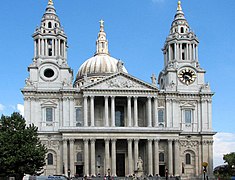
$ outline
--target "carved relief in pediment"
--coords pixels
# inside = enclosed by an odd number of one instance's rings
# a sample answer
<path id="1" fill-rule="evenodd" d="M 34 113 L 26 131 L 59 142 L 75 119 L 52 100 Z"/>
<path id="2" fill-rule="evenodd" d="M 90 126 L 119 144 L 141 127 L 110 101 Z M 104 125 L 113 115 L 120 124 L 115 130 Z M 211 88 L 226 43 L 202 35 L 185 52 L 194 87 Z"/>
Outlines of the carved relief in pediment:
<path id="1" fill-rule="evenodd" d="M 190 148 L 195 147 L 197 147 L 199 145 L 199 141 L 191 140 L 183 140 L 179 141 L 181 146 L 184 147 Z"/>
<path id="2" fill-rule="evenodd" d="M 114 79 L 112 79 L 106 82 L 106 84 L 107 84 L 109 88 L 144 88 L 144 86 L 133 81 L 129 79 L 127 79 L 125 78 L 120 76 Z"/>

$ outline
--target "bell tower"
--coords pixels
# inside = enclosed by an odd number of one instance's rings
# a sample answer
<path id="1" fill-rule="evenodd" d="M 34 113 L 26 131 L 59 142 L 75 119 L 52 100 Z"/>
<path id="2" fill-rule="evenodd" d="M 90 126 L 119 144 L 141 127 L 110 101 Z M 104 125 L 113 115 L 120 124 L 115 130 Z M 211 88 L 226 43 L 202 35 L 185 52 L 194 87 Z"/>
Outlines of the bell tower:
<path id="1" fill-rule="evenodd" d="M 158 82 L 160 86 L 160 88 L 169 91 L 194 91 L 199 92 L 203 85 L 205 87 L 204 78 L 205 70 L 202 69 L 199 64 L 198 47 L 199 41 L 196 35 L 192 32 L 188 23 L 184 15 L 181 5 L 181 1 L 178 1 L 178 5 L 176 14 L 173 21 L 171 25 L 170 32 L 166 40 L 163 48 L 164 60 L 164 68 L 161 72 L 159 76 Z"/>
<path id="2" fill-rule="evenodd" d="M 62 27 L 58 16 L 57 16 L 55 8 L 52 0 L 49 0 L 44 14 L 42 18 L 40 26 L 36 28 L 35 32 L 32 36 L 34 40 L 34 52 L 33 63 L 27 68 L 30 73 L 30 77 L 26 79 L 26 86 L 33 86 L 37 88 L 51 88 L 56 89 L 60 88 L 64 86 L 72 86 L 73 73 L 67 63 L 67 37 Z"/>

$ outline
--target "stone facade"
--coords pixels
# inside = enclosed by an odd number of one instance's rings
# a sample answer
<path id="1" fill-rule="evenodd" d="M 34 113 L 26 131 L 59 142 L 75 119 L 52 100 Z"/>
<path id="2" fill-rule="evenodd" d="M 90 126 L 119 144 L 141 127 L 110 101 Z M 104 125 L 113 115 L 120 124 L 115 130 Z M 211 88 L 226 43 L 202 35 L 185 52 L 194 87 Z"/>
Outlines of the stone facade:
<path id="1" fill-rule="evenodd" d="M 62 174 L 74 176 L 102 176 L 106 175 L 119 176 L 129 176 L 138 171 L 138 163 L 141 159 L 141 171 L 146 175 L 160 175 L 164 177 L 167 169 L 169 175 L 180 176 L 185 179 L 191 179 L 202 175 L 202 162 L 208 162 L 208 174 L 211 175 L 213 170 L 213 137 L 214 133 L 212 129 L 212 93 L 208 84 L 204 82 L 205 71 L 200 67 L 198 57 L 198 39 L 190 29 L 183 12 L 179 1 L 177 11 L 168 36 L 163 49 L 164 59 L 164 67 L 158 78 L 159 87 L 156 86 L 156 77 L 152 75 L 152 84 L 147 83 L 129 74 L 121 61 L 116 60 L 110 56 L 103 21 L 100 22 L 100 31 L 96 42 L 97 48 L 95 56 L 84 62 L 77 74 L 76 79 L 73 84 L 73 72 L 67 63 L 67 38 L 61 25 L 52 1 L 50 0 L 42 19 L 41 24 L 33 34 L 34 42 L 34 58 L 32 64 L 28 67 L 29 73 L 25 86 L 22 90 L 25 104 L 25 117 L 27 124 L 34 123 L 38 128 L 41 141 L 48 149 L 46 164 L 44 171 L 44 175 Z"/>

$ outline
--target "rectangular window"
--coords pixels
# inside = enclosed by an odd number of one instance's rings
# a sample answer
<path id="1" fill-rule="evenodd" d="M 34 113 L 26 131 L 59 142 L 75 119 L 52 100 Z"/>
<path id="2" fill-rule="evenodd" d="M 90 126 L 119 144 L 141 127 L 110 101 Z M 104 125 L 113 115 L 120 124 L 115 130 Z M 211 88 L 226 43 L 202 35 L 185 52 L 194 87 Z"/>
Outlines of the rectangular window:
<path id="1" fill-rule="evenodd" d="M 158 111 L 158 122 L 160 123 L 164 123 L 164 109 L 163 111 L 162 109 Z"/>
<path id="2" fill-rule="evenodd" d="M 46 121 L 48 122 L 52 122 L 53 120 L 53 108 L 46 108 Z"/>
<path id="3" fill-rule="evenodd" d="M 192 111 L 190 110 L 185 110 L 185 123 L 189 124 L 190 123 L 192 122 Z"/>
<path id="4" fill-rule="evenodd" d="M 117 106 L 115 109 L 115 126 L 118 127 L 124 127 L 124 107 L 122 106 Z"/>
<path id="5" fill-rule="evenodd" d="M 76 110 L 76 126 L 78 127 L 83 126 L 82 117 L 82 108 L 81 107 L 77 107 Z"/>

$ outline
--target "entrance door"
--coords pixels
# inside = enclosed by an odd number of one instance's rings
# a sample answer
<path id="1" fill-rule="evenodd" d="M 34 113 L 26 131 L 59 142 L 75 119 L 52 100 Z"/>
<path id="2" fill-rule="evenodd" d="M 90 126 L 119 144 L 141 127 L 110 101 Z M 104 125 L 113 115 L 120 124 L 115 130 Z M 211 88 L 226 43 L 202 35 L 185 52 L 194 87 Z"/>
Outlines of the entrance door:
<path id="1" fill-rule="evenodd" d="M 120 177 L 125 177 L 125 154 L 123 153 L 121 154 L 116 154 L 116 168 L 117 176 Z"/>
<path id="2" fill-rule="evenodd" d="M 159 168 L 159 174 L 161 177 L 165 177 L 165 165 L 160 165 Z"/>
<path id="3" fill-rule="evenodd" d="M 76 165 L 76 176 L 81 177 L 83 177 L 83 165 Z"/>

